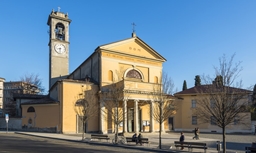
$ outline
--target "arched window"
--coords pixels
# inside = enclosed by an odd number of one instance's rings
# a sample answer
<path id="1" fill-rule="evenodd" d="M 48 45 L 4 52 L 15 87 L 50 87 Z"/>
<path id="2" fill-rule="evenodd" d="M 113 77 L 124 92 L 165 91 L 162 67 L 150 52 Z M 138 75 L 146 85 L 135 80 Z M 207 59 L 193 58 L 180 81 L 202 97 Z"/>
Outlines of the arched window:
<path id="1" fill-rule="evenodd" d="M 56 38 L 60 40 L 65 40 L 65 28 L 63 24 L 61 23 L 57 23 L 55 29 Z"/>
<path id="2" fill-rule="evenodd" d="M 109 81 L 113 81 L 113 72 L 110 70 L 109 69 L 108 75 L 108 79 Z"/>
<path id="3" fill-rule="evenodd" d="M 156 75 L 154 78 L 154 83 L 158 83 L 158 77 Z"/>
<path id="4" fill-rule="evenodd" d="M 141 74 L 137 71 L 133 69 L 134 70 L 130 70 L 126 75 L 126 77 L 131 78 L 142 79 Z"/>
<path id="5" fill-rule="evenodd" d="M 27 112 L 35 112 L 35 111 L 34 107 L 29 107 L 27 110 Z"/>

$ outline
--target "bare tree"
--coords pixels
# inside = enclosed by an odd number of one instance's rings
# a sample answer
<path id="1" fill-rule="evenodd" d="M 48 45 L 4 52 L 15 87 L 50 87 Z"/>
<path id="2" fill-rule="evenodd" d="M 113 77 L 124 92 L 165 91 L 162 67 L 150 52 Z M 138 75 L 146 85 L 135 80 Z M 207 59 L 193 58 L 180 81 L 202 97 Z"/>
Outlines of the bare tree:
<path id="1" fill-rule="evenodd" d="M 45 90 L 45 89 L 42 85 L 42 80 L 39 76 L 38 74 L 27 74 L 25 75 L 20 77 L 20 80 L 27 83 L 35 85 L 36 86 L 31 86 L 31 90 L 34 90 L 35 93 L 43 94 Z"/>
<path id="2" fill-rule="evenodd" d="M 104 105 L 106 109 L 105 110 L 103 113 L 104 113 L 104 115 L 108 121 L 109 122 L 114 123 L 115 133 L 115 143 L 117 143 L 118 131 L 120 124 L 122 124 L 124 120 L 124 118 L 123 114 L 128 113 L 123 110 L 124 105 L 123 100 L 128 98 L 128 94 L 124 92 L 124 87 L 121 85 L 123 81 L 122 81 L 118 83 L 114 83 L 106 87 L 108 88 L 107 91 L 103 92 Z"/>
<path id="3" fill-rule="evenodd" d="M 10 117 L 13 117 L 18 115 L 17 112 L 17 105 L 14 99 L 10 97 L 7 98 L 8 104 L 7 102 L 4 107 L 4 111 L 7 115 L 8 113 Z"/>
<path id="4" fill-rule="evenodd" d="M 241 89 L 242 85 L 242 81 L 236 82 L 242 69 L 241 66 L 241 62 L 235 63 L 233 62 L 235 54 L 233 54 L 228 62 L 227 58 L 224 54 L 219 60 L 219 67 L 214 67 L 215 71 L 215 79 L 208 76 L 204 76 L 203 79 L 205 85 L 198 86 L 197 89 L 198 94 L 196 100 L 196 107 L 193 111 L 193 115 L 197 117 L 202 123 L 210 123 L 219 127 L 222 128 L 223 144 L 223 152 L 226 153 L 226 127 L 231 124 L 245 124 L 249 120 L 248 109 L 247 110 L 248 102 L 248 96 L 251 91 L 247 90 Z"/>
<path id="5" fill-rule="evenodd" d="M 153 87 L 153 91 L 150 95 L 150 99 L 152 99 L 153 103 L 153 109 L 151 110 L 152 112 L 153 119 L 159 123 L 159 147 L 161 150 L 161 139 L 162 125 L 168 118 L 176 113 L 177 107 L 176 101 L 175 101 L 173 95 L 172 97 L 174 86 L 174 84 L 171 78 L 165 73 L 163 73 L 161 77 L 160 82 L 154 85 L 156 86 Z"/>
<path id="6" fill-rule="evenodd" d="M 10 81 L 11 82 L 6 82 L 5 85 L 6 91 L 4 105 L 4 112 L 9 114 L 11 116 L 20 116 L 21 114 L 21 108 L 19 104 L 20 103 L 16 103 L 15 96 L 21 94 L 37 94 L 36 90 L 37 88 L 36 86 L 32 84 L 27 82 L 17 81 L 12 82 Z"/>
<path id="7" fill-rule="evenodd" d="M 86 81 L 85 86 L 86 86 L 84 90 L 83 88 L 81 92 L 78 96 L 77 99 L 74 104 L 74 109 L 79 118 L 82 122 L 82 130 L 83 128 L 82 136 L 82 140 L 84 140 L 85 136 L 85 127 L 87 122 L 92 118 L 98 116 L 98 112 L 99 106 L 98 108 L 97 91 L 96 86 L 95 86 L 91 83 L 88 81 Z"/>
<path id="8" fill-rule="evenodd" d="M 256 120 L 256 83 L 253 88 L 252 99 L 251 97 L 252 101 L 250 110 L 251 112 L 251 118 L 252 120 Z"/>
<path id="9" fill-rule="evenodd" d="M 104 103 L 105 108 L 102 113 L 104 114 L 105 118 L 109 123 L 110 124 L 114 123 L 114 125 L 115 131 L 114 129 L 115 135 L 115 143 L 117 143 L 118 137 L 118 131 L 119 127 L 124 121 L 124 114 L 128 113 L 122 108 L 126 107 L 128 106 L 124 106 L 124 100 L 128 100 L 129 94 L 126 90 L 127 86 L 125 88 L 123 77 L 122 77 L 125 69 L 121 68 L 120 71 L 116 71 L 114 77 L 113 75 L 113 80 L 111 84 L 107 85 L 102 89 L 102 93 L 101 97 Z"/>

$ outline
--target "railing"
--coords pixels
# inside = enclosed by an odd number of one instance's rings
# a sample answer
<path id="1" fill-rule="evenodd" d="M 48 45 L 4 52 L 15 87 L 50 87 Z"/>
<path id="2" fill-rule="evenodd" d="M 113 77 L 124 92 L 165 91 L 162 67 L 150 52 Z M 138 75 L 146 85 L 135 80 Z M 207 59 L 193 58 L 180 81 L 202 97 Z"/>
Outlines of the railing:
<path id="1" fill-rule="evenodd" d="M 159 84 L 153 83 L 143 82 L 135 80 L 136 81 L 130 80 L 124 80 L 117 82 L 115 85 L 115 87 L 119 89 L 123 89 L 125 93 L 126 92 L 130 93 L 145 94 L 151 94 L 152 92 L 156 92 L 156 90 L 160 89 L 161 86 Z M 110 84 L 107 85 L 106 84 L 103 90 L 103 91 L 108 88 L 109 85 L 112 85 Z"/>
<path id="2" fill-rule="evenodd" d="M 156 89 L 157 88 L 157 84 L 145 82 L 140 82 L 127 80 L 123 80 L 125 81 L 121 81 L 123 82 L 123 86 L 125 90 L 135 91 L 148 92 L 153 92 L 155 88 Z"/>

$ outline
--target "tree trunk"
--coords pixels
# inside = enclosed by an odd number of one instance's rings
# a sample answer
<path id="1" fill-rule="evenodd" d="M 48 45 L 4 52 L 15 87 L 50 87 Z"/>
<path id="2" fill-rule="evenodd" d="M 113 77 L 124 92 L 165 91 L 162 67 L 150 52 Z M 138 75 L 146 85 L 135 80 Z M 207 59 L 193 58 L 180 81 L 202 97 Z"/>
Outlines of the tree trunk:
<path id="1" fill-rule="evenodd" d="M 83 121 L 83 127 L 82 140 L 84 140 L 85 136 L 85 121 Z"/>
<path id="2" fill-rule="evenodd" d="M 118 122 L 119 124 L 118 119 L 119 115 L 118 117 L 119 113 L 118 115 L 118 105 L 116 108 L 116 115 L 115 122 L 116 126 L 114 127 L 116 127 L 115 132 L 115 144 L 117 144 L 118 134 Z"/>
<path id="3" fill-rule="evenodd" d="M 115 140 L 116 145 L 117 144 L 118 134 L 118 125 L 116 125 Z"/>
<path id="4" fill-rule="evenodd" d="M 223 153 L 226 153 L 226 142 L 225 135 L 226 137 L 225 128 L 223 125 L 223 134 L 222 132 L 223 138 Z"/>
<path id="5" fill-rule="evenodd" d="M 161 144 L 161 136 L 162 126 L 161 125 L 162 123 L 160 121 L 159 126 L 160 126 L 159 129 L 159 149 L 162 149 Z"/>
<path id="6" fill-rule="evenodd" d="M 163 114 L 162 109 L 162 102 L 160 102 L 160 118 L 159 122 L 160 120 L 159 124 L 160 128 L 159 126 L 159 149 L 162 149 L 161 144 L 161 139 L 162 125 L 162 119 L 163 121 L 162 116 L 162 112 Z"/>

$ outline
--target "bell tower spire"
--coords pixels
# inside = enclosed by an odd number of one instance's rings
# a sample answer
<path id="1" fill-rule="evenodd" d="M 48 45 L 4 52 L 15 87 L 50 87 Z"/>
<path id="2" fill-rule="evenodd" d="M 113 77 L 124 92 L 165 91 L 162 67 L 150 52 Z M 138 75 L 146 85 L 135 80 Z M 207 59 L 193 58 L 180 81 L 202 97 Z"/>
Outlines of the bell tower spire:
<path id="1" fill-rule="evenodd" d="M 54 11 L 53 9 L 48 18 L 47 24 L 49 27 L 49 45 L 48 43 L 49 49 L 49 89 L 53 86 L 55 82 L 66 77 L 69 73 L 69 43 L 70 45 L 69 38 L 69 26 L 71 22 L 72 21 L 68 18 L 68 14 L 63 14 L 65 13 L 60 12 L 60 7 L 58 7 L 58 11 Z"/>

